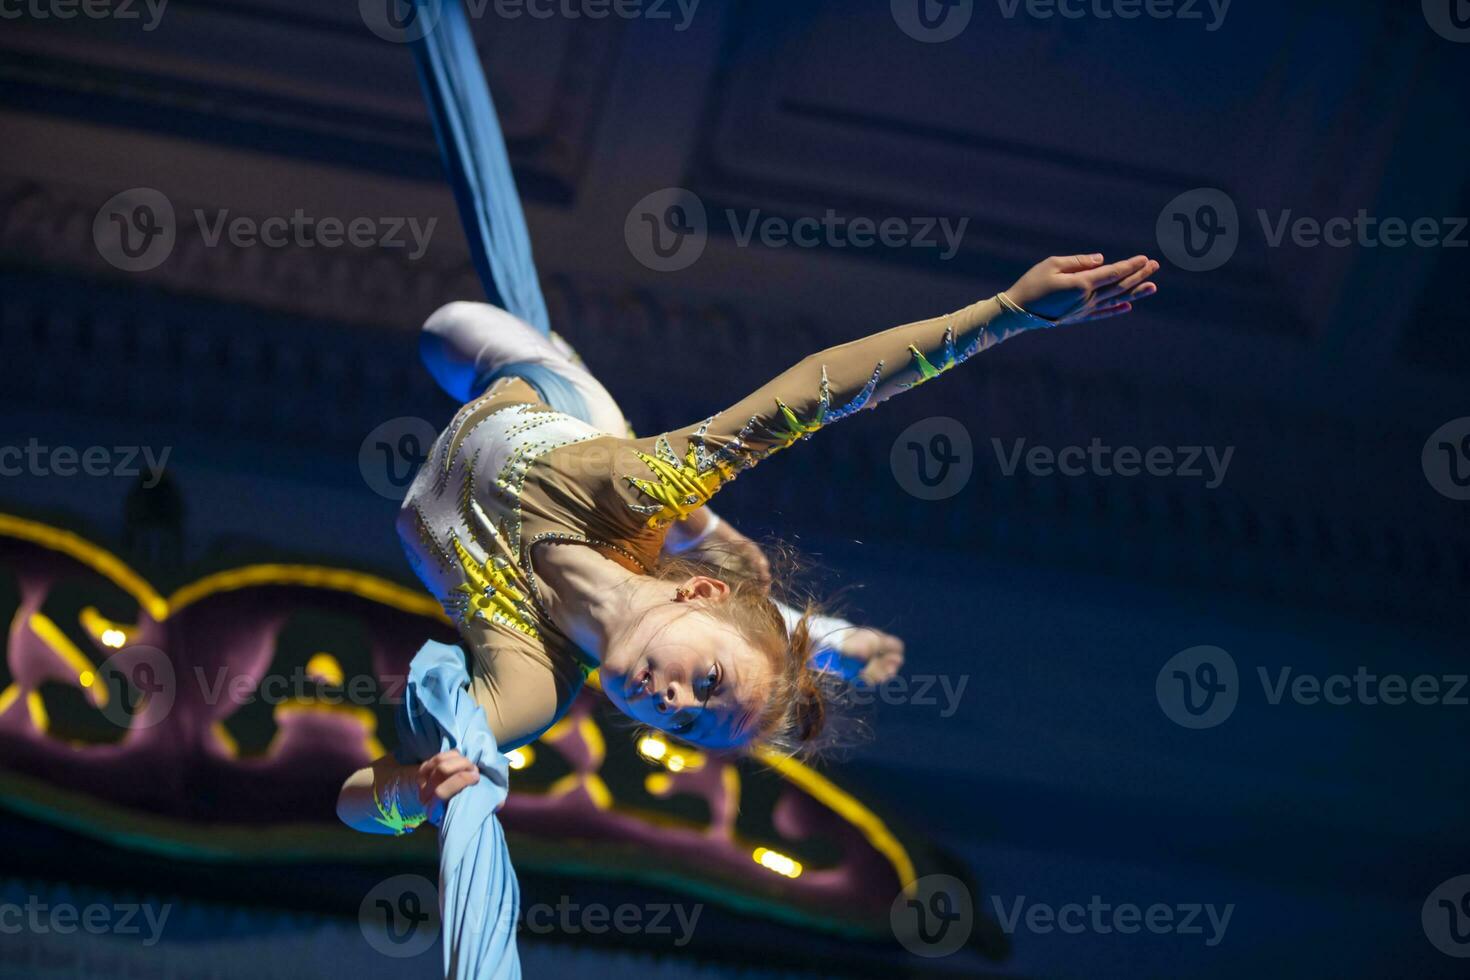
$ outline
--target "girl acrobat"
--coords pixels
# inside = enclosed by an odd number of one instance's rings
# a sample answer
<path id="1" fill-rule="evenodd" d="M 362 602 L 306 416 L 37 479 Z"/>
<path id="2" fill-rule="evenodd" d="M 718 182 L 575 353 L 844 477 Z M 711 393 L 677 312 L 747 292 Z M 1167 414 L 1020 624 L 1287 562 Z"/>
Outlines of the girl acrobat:
<path id="1" fill-rule="evenodd" d="M 435 443 L 406 498 L 397 524 L 412 566 L 454 621 L 465 649 L 430 643 L 416 656 L 399 725 L 400 751 L 349 777 L 338 800 L 341 819 L 362 831 L 400 833 L 429 820 L 440 826 L 446 973 L 452 976 L 518 976 L 513 926 L 517 890 L 495 813 L 509 789 L 504 752 L 532 740 L 554 723 L 594 668 L 612 705 L 639 723 L 716 752 L 759 745 L 795 755 L 818 743 L 824 726 L 826 681 L 811 664 L 812 630 L 805 614 L 791 628 L 761 578 L 725 575 L 662 556 L 672 527 L 693 520 L 720 489 L 764 459 L 846 418 L 956 368 L 967 359 L 1026 331 L 1118 317 L 1158 290 L 1151 279 L 1160 264 L 1141 255 L 1109 265 L 1099 253 L 1044 259 L 1005 291 L 951 314 L 902 326 L 812 354 L 735 405 L 681 428 L 639 440 L 618 434 L 626 426 L 607 392 L 556 342 L 501 310 L 481 304 L 450 304 L 426 323 L 425 360 L 440 382 L 465 402 Z M 526 356 L 508 364 L 494 332 L 506 330 Z"/>

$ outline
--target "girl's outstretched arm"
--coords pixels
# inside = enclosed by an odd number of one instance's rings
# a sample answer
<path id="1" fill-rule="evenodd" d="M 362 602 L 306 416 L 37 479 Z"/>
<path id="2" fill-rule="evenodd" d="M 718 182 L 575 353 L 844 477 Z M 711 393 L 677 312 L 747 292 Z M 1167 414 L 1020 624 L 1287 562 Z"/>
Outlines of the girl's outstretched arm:
<path id="1" fill-rule="evenodd" d="M 1157 292 L 1150 278 L 1160 265 L 1142 255 L 1109 265 L 1097 254 L 1050 258 L 1036 265 L 1005 292 L 951 314 L 897 327 L 811 355 L 727 410 L 691 426 L 632 443 L 647 472 L 625 472 L 631 508 L 656 528 L 684 518 L 704 505 L 723 484 L 761 460 L 837 421 L 941 375 L 974 355 L 1028 330 L 1098 320 L 1130 312 L 1133 303 Z"/>

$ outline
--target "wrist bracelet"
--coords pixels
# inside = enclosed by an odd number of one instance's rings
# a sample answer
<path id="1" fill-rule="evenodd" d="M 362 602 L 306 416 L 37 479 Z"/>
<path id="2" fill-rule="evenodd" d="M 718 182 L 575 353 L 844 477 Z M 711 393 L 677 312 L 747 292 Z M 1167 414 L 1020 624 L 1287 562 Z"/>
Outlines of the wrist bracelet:
<path id="1" fill-rule="evenodd" d="M 997 301 L 1008 311 L 1022 316 L 1033 322 L 1033 325 L 1045 328 L 1056 326 L 1061 320 L 1048 318 L 1031 312 L 1018 305 L 1004 292 L 999 292 L 996 297 Z"/>

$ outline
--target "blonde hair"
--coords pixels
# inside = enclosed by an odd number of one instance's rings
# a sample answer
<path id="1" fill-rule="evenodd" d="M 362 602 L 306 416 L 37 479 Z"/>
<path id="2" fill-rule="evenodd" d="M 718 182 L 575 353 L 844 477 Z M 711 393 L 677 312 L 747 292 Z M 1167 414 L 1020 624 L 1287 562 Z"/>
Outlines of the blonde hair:
<path id="1" fill-rule="evenodd" d="M 772 586 L 762 579 L 739 552 L 714 549 L 701 553 L 700 559 L 664 556 L 654 571 L 655 578 L 675 582 L 699 575 L 718 578 L 730 587 L 726 601 L 701 606 L 700 611 L 737 632 L 755 648 L 765 654 L 772 669 L 772 682 L 752 745 L 790 757 L 809 758 L 835 748 L 833 716 L 848 690 L 840 678 L 810 665 L 816 646 L 811 630 L 812 619 L 823 611 L 811 596 L 795 601 L 788 590 L 802 564 L 788 547 L 766 547 L 773 582 L 782 583 L 788 606 L 802 610 L 801 618 L 790 632 L 772 594 Z"/>

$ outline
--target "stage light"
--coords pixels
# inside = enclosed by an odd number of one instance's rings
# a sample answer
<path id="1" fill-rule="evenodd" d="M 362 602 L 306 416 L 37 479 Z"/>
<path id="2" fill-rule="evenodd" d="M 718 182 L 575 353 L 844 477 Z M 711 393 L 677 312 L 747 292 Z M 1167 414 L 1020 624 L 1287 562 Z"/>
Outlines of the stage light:
<path id="1" fill-rule="evenodd" d="M 698 771 L 704 767 L 706 760 L 704 755 L 696 751 L 674 746 L 663 739 L 659 734 L 649 733 L 641 737 L 637 746 L 638 751 L 646 760 L 663 765 L 669 772 Z"/>
<path id="2" fill-rule="evenodd" d="M 535 756 L 532 748 L 528 745 L 512 750 L 506 754 L 509 767 L 513 770 L 521 770 L 530 766 L 534 761 Z"/>
<path id="3" fill-rule="evenodd" d="M 318 652 L 309 659 L 305 669 L 308 677 L 321 683 L 341 687 L 344 682 L 344 672 L 338 660 L 330 653 Z"/>
<path id="4" fill-rule="evenodd" d="M 640 754 L 649 761 L 661 762 L 669 751 L 669 746 L 660 736 L 649 734 L 640 738 L 637 748 Z"/>
<path id="5" fill-rule="evenodd" d="M 101 635 L 100 640 L 103 645 L 115 649 L 120 649 L 126 641 L 126 635 L 123 631 L 116 629 L 105 629 Z"/>
<path id="6" fill-rule="evenodd" d="M 794 859 L 764 847 L 759 847 L 753 853 L 753 859 L 768 870 L 792 879 L 799 877 L 803 871 L 803 866 Z"/>

